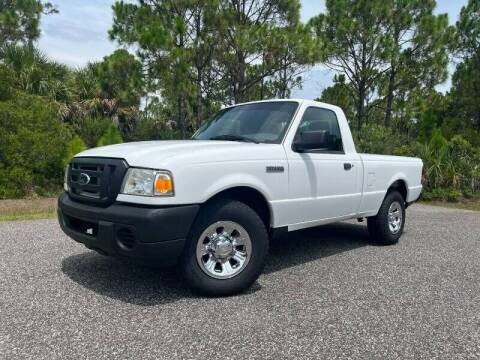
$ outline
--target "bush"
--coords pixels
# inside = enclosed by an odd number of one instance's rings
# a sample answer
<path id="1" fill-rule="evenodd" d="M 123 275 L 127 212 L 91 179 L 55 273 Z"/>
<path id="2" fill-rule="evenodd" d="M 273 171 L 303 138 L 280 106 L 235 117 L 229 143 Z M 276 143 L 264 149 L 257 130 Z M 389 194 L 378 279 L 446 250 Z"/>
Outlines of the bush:
<path id="1" fill-rule="evenodd" d="M 41 189 L 49 189 L 60 188 L 63 180 L 63 161 L 67 148 L 67 143 L 71 136 L 71 132 L 57 117 L 58 107 L 55 103 L 38 96 L 28 95 L 17 92 L 10 101 L 0 102 L 0 194 L 1 198 L 31 195 Z"/>
<path id="2" fill-rule="evenodd" d="M 72 158 L 77 154 L 85 150 L 86 150 L 86 146 L 81 138 L 75 135 L 72 140 L 71 139 L 68 143 L 67 148 L 65 156 L 63 160 L 63 167 L 66 168 Z"/>
<path id="3" fill-rule="evenodd" d="M 0 64 L 0 101 L 4 101 L 8 100 L 12 96 L 14 92 L 15 76 L 14 72 L 4 65 Z"/>
<path id="4" fill-rule="evenodd" d="M 361 132 L 353 131 L 353 135 L 357 152 L 380 154 L 397 155 L 402 155 L 409 152 L 410 147 L 406 138 L 402 135 L 391 128 L 387 128 L 373 123 L 362 126 Z"/>
<path id="5" fill-rule="evenodd" d="M 131 137 L 131 141 L 158 140 L 171 140 L 180 139 L 181 137 L 180 131 L 176 129 L 173 124 L 164 122 L 164 121 L 152 119 L 144 119 L 139 121 Z"/>
<path id="6" fill-rule="evenodd" d="M 113 144 L 117 144 L 122 142 L 122 139 L 120 133 L 118 129 L 114 124 L 110 124 L 109 126 L 103 135 L 99 140 L 97 145 L 100 146 L 104 146 Z"/>
<path id="7" fill-rule="evenodd" d="M 96 147 L 100 139 L 106 132 L 111 124 L 111 120 L 107 118 L 99 117 L 91 117 L 87 116 L 76 120 L 72 125 L 75 132 L 84 142 L 87 148 Z"/>
<path id="8" fill-rule="evenodd" d="M 422 194 L 422 198 L 427 201 L 438 200 L 443 201 L 456 202 L 460 200 L 462 196 L 462 192 L 458 190 L 450 188 L 438 188 L 430 190 L 425 190 Z"/>

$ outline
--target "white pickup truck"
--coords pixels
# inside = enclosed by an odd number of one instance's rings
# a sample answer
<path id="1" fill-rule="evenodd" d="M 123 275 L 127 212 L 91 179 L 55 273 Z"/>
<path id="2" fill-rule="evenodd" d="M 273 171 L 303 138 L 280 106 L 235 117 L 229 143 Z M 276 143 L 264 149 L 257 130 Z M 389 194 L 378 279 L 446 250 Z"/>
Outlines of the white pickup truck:
<path id="1" fill-rule="evenodd" d="M 65 177 L 65 192 L 59 197 L 58 216 L 63 231 L 73 239 L 103 254 L 153 260 L 162 264 L 178 264 L 188 284 L 196 291 L 210 295 L 224 295 L 236 293 L 250 286 L 261 273 L 268 250 L 269 239 L 277 233 L 291 231 L 354 218 L 367 218 L 369 232 L 373 242 L 381 244 L 395 244 L 404 229 L 406 206 L 418 199 L 421 192 L 422 161 L 417 158 L 360 154 L 356 152 L 349 126 L 342 110 L 336 106 L 307 100 L 271 100 L 236 105 L 223 109 L 204 124 L 188 141 L 155 141 L 127 143 L 91 149 L 78 154 L 68 166 Z"/>

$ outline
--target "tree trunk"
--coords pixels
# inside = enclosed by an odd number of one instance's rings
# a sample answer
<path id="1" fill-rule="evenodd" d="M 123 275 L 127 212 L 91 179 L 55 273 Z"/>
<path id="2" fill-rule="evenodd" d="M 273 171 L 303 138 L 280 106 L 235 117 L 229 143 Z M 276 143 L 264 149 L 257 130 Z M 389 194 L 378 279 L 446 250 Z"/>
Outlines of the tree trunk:
<path id="1" fill-rule="evenodd" d="M 195 127 L 196 125 L 196 130 L 200 127 L 201 123 L 202 109 L 202 89 L 201 85 L 202 73 L 200 69 L 198 69 L 197 76 L 197 97 L 196 116 L 196 120 Z"/>
<path id="2" fill-rule="evenodd" d="M 390 125 L 391 118 L 392 114 L 393 102 L 395 86 L 395 77 L 396 73 L 394 64 L 392 66 L 390 72 L 388 88 L 387 93 L 387 101 L 385 113 L 384 123 L 385 127 L 389 127 Z"/>
<path id="3" fill-rule="evenodd" d="M 185 110 L 185 99 L 183 94 L 179 96 L 178 103 L 178 125 L 181 131 L 181 138 L 184 139 L 186 138 L 186 133 L 185 118 L 184 114 Z"/>
<path id="4" fill-rule="evenodd" d="M 286 62 L 285 60 L 283 65 L 282 63 L 282 68 L 280 72 L 280 92 L 279 96 L 281 99 L 285 99 L 287 96 L 287 86 L 288 88 L 287 79 L 287 67 L 285 63 Z"/>
<path id="5" fill-rule="evenodd" d="M 238 67 L 237 66 L 236 81 L 236 92 L 234 101 L 237 103 L 244 101 L 245 97 L 245 90 L 246 92 L 245 85 L 245 60 L 243 55 L 240 51 L 237 55 Z"/>
<path id="6" fill-rule="evenodd" d="M 360 131 L 365 118 L 365 98 L 366 94 L 365 87 L 363 83 L 361 83 L 359 87 L 358 97 L 357 106 L 357 130 Z"/>

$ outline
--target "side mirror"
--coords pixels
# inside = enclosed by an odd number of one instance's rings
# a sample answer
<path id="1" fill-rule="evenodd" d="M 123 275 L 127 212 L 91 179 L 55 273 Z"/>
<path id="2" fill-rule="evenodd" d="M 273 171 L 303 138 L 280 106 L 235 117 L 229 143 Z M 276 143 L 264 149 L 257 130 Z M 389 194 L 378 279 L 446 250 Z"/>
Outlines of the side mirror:
<path id="1" fill-rule="evenodd" d="M 328 150 L 330 147 L 330 140 L 329 131 L 325 130 L 315 130 L 313 131 L 308 131 L 300 132 L 299 137 L 294 141 L 293 146 L 293 150 L 297 152 L 304 152 L 310 150 Z"/>

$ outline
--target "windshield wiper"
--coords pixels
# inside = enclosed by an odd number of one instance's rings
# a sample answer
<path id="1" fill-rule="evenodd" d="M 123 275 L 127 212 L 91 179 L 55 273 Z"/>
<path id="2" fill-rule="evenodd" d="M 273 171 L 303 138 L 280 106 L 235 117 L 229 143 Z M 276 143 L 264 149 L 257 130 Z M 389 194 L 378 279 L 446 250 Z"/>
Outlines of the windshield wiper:
<path id="1" fill-rule="evenodd" d="M 220 135 L 212 137 L 208 140 L 220 140 L 235 141 L 250 142 L 258 144 L 259 142 L 251 138 L 246 137 L 238 135 L 230 134 L 223 134 L 225 135 Z"/>

